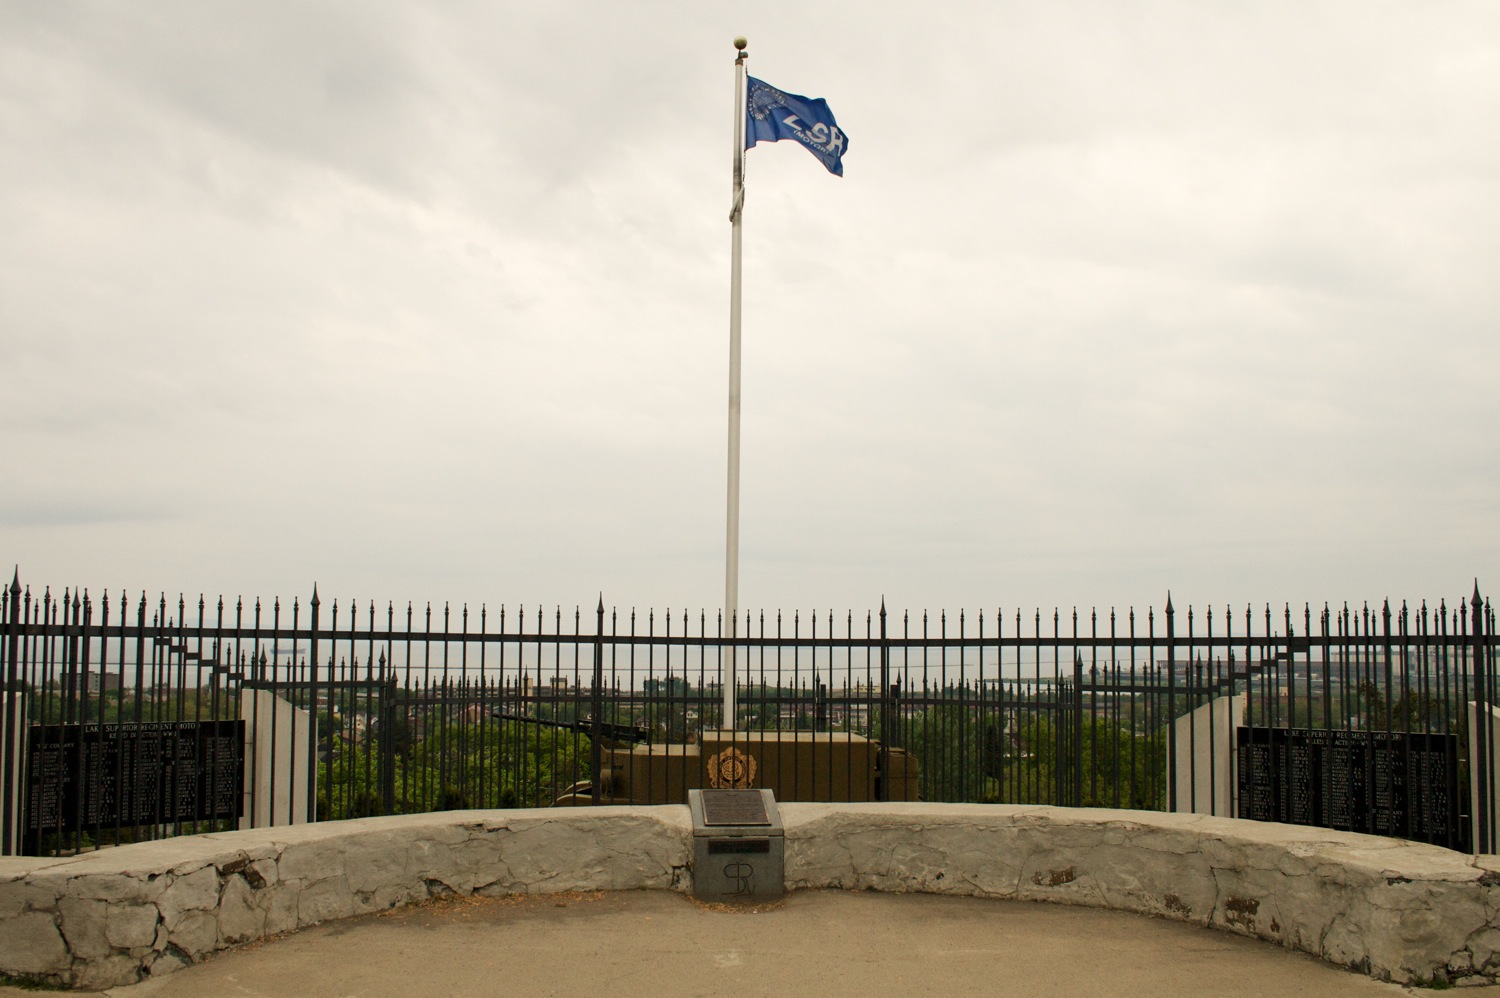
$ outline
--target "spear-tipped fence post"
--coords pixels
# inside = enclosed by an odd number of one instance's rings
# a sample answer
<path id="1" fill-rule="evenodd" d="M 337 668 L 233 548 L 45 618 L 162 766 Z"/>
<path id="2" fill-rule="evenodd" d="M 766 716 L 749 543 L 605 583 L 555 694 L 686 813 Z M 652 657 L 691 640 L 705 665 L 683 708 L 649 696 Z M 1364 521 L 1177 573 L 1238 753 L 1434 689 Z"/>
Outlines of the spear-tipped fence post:
<path id="1" fill-rule="evenodd" d="M 1475 790 L 1473 810 L 1477 817 L 1476 840 L 1473 845 L 1475 853 L 1492 854 L 1496 852 L 1494 820 L 1495 778 L 1492 765 L 1494 738 L 1494 723 L 1484 628 L 1483 604 L 1476 578 L 1471 601 L 1470 634 L 1471 654 L 1470 658 L 1474 684 L 1475 708 L 1472 716 L 1474 720 L 1470 734 L 1474 772 L 1472 779 Z"/>
<path id="2" fill-rule="evenodd" d="M 1070 802 L 1072 806 L 1082 806 L 1084 740 L 1083 715 L 1083 665 L 1080 652 L 1075 649 L 1074 664 L 1072 709 L 1073 719 L 1072 730 L 1073 740 L 1071 761 L 1073 772 L 1072 798 Z"/>
<path id="3" fill-rule="evenodd" d="M 382 770 L 380 776 L 382 808 L 384 814 L 395 814 L 396 753 L 395 742 L 397 707 L 394 663 L 387 659 L 386 651 L 382 649 L 379 660 L 380 677 L 379 694 L 379 712 L 380 722 L 379 741 L 381 752 L 380 762 Z"/>
<path id="4" fill-rule="evenodd" d="M 879 800 L 889 801 L 891 788 L 890 753 L 892 725 L 891 713 L 894 708 L 894 701 L 889 684 L 889 647 L 887 639 L 887 612 L 883 596 L 879 613 L 879 644 L 880 698 L 881 710 L 879 735 L 880 739 L 879 762 L 881 780 Z"/>
<path id="5" fill-rule="evenodd" d="M 1174 812 L 1178 810 L 1177 789 L 1177 740 L 1175 698 L 1176 694 L 1175 673 L 1175 639 L 1174 610 L 1169 590 L 1164 611 L 1166 620 L 1167 670 L 1167 695 L 1168 705 L 1166 722 L 1167 727 L 1168 783 L 1168 812 Z"/>
<path id="6" fill-rule="evenodd" d="M 307 764 L 307 821 L 317 822 L 318 727 L 317 678 L 320 665 L 319 652 L 320 600 L 315 582 L 310 602 L 308 680 L 309 710 L 311 722 L 308 727 Z M 331 718 L 333 692 L 330 684 L 328 691 Z M 333 734 L 330 725 L 330 739 Z"/>
<path id="7" fill-rule="evenodd" d="M 602 803 L 602 770 L 604 757 L 602 743 L 604 728 L 603 667 L 604 611 L 601 592 L 598 602 L 594 646 L 593 675 L 591 703 L 592 719 L 591 742 L 591 802 L 595 805 Z"/>
<path id="8" fill-rule="evenodd" d="M 17 566 L 8 594 L 8 611 L 4 624 L 6 632 L 6 669 L 4 675 L 3 695 L 0 699 L 4 716 L 0 720 L 0 737 L 3 741 L 3 770 L 0 774 L 0 855 L 18 855 L 20 850 L 17 839 L 18 807 L 21 791 L 19 783 L 19 742 L 23 728 L 21 723 L 23 694 L 19 656 L 20 651 L 21 591 Z"/>

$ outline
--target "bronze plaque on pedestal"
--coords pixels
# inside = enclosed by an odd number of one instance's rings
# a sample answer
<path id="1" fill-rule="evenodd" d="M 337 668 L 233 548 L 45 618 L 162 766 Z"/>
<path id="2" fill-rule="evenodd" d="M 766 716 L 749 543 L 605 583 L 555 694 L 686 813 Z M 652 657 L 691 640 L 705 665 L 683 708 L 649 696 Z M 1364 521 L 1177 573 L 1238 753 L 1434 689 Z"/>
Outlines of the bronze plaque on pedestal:
<path id="1" fill-rule="evenodd" d="M 703 790 L 702 795 L 703 821 L 706 826 L 768 826 L 772 824 L 759 790 Z"/>

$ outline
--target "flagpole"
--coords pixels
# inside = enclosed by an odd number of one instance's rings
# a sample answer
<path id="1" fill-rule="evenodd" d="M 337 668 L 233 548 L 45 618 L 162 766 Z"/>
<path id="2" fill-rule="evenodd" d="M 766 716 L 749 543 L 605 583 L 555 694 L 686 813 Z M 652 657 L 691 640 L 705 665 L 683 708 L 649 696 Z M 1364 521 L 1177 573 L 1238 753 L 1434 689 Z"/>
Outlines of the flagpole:
<path id="1" fill-rule="evenodd" d="M 734 140 L 731 219 L 732 227 L 728 412 L 728 453 L 726 531 L 725 613 L 728 640 L 723 681 L 723 729 L 732 730 L 736 727 L 736 649 L 738 605 L 741 380 L 741 291 L 742 213 L 744 197 L 745 129 L 746 103 L 745 95 L 747 39 L 737 36 L 733 41 L 737 52 L 735 63 Z"/>

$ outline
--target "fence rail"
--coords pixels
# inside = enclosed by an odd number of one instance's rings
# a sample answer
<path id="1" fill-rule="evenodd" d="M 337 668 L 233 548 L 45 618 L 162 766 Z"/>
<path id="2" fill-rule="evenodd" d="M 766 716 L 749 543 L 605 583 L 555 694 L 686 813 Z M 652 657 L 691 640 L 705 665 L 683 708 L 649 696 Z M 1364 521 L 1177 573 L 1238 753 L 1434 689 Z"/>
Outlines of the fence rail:
<path id="1" fill-rule="evenodd" d="M 659 800 L 667 787 L 618 781 L 619 751 L 666 757 L 714 732 L 798 732 L 813 745 L 867 738 L 878 749 L 871 794 L 890 797 L 899 753 L 915 761 L 919 793 L 928 800 L 1085 805 L 1193 811 L 1322 823 L 1495 852 L 1495 615 L 1478 593 L 1452 604 L 1206 609 L 1051 613 L 744 615 L 731 640 L 723 620 L 706 614 L 482 608 L 307 601 L 194 601 L 23 588 L 18 579 L 1 592 L 0 852 L 62 852 L 211 829 L 461 807 L 547 806 L 555 801 Z M 721 683 L 728 654 L 736 657 L 736 715 L 725 719 Z M 827 793 L 857 793 L 847 756 Z"/>

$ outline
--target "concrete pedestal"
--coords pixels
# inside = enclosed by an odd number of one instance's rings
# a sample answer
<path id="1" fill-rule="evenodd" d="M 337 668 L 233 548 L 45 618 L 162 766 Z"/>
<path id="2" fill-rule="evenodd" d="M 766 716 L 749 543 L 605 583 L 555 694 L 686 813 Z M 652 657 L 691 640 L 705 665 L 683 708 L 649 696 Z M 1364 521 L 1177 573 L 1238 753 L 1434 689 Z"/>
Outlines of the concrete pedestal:
<path id="1" fill-rule="evenodd" d="M 702 901 L 747 903 L 779 899 L 785 892 L 785 843 L 783 826 L 772 790 L 756 790 L 689 790 L 688 801 L 693 823 L 693 896 Z"/>

